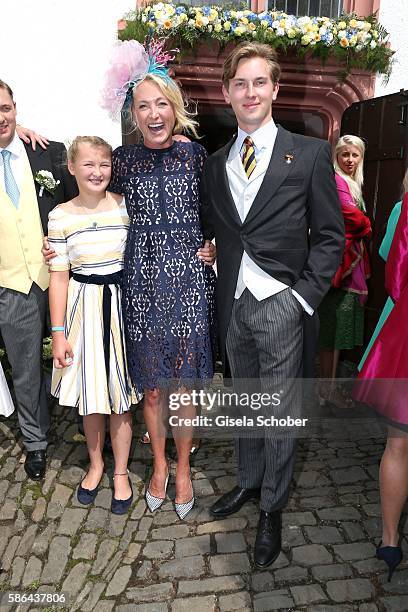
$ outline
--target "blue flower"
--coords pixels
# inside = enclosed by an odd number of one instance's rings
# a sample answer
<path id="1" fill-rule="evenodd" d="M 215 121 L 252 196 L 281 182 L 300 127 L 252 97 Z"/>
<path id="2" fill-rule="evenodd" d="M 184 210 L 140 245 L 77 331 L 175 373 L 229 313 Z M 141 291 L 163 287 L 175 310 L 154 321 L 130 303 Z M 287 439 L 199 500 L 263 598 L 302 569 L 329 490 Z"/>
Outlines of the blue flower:
<path id="1" fill-rule="evenodd" d="M 246 16 L 249 21 L 252 22 L 258 21 L 258 15 L 255 13 L 251 13 Z"/>
<path id="2" fill-rule="evenodd" d="M 186 12 L 185 7 L 183 6 L 178 6 L 176 9 L 176 14 L 179 15 Z"/>
<path id="3" fill-rule="evenodd" d="M 267 14 L 263 14 L 265 15 L 262 15 L 261 19 L 267 21 L 269 26 L 271 26 L 273 22 L 271 15 Z"/>
<path id="4" fill-rule="evenodd" d="M 205 6 L 201 8 L 201 10 L 203 14 L 203 15 L 208 16 L 210 15 L 211 9 L 210 7 L 206 6 Z"/>
<path id="5" fill-rule="evenodd" d="M 225 11 L 223 15 L 225 20 L 229 20 L 231 16 L 231 12 L 227 10 L 228 11 Z"/>

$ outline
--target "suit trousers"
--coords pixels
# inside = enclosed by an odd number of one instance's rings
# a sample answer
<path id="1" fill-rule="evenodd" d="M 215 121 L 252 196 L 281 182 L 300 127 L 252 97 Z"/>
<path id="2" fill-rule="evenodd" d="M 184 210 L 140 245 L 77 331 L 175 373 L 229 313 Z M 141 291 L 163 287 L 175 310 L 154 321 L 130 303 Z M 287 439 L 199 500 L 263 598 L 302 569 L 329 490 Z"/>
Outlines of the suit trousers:
<path id="1" fill-rule="evenodd" d="M 42 366 L 42 342 L 46 317 L 47 299 L 47 291 L 43 291 L 33 282 L 29 294 L 25 294 L 11 289 L 0 287 L 0 331 L 2 335 L 10 364 L 12 368 L 12 376 L 17 405 L 17 412 L 24 445 L 27 451 L 31 451 L 45 449 L 47 445 L 47 434 L 50 422 L 50 418 Z"/>
<path id="2" fill-rule="evenodd" d="M 289 288 L 259 302 L 247 288 L 240 297 L 234 301 L 226 342 L 226 348 L 234 385 L 234 391 L 241 393 L 249 390 L 272 394 L 279 392 L 281 399 L 279 406 L 270 405 L 263 410 L 270 416 L 280 417 L 301 412 L 301 394 L 300 381 L 294 380 L 301 376 L 303 341 L 303 322 L 304 310 Z M 250 434 L 236 439 L 236 450 L 238 465 L 238 486 L 245 488 L 261 488 L 261 509 L 267 512 L 278 510 L 284 507 L 287 502 L 295 459 L 296 439 L 293 431 L 283 430 L 265 426 L 254 428 Z"/>

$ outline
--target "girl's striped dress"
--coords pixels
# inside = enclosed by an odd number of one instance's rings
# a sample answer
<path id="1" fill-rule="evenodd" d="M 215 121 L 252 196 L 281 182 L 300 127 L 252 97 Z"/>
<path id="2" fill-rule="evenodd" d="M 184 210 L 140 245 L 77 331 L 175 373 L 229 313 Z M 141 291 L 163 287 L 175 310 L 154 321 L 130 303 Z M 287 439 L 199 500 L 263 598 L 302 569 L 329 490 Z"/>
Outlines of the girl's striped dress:
<path id="1" fill-rule="evenodd" d="M 130 409 L 131 404 L 138 401 L 131 384 L 127 368 L 124 331 L 121 307 L 121 289 L 119 284 L 107 284 L 111 292 L 110 305 L 110 334 L 108 328 L 109 352 L 108 363 L 105 364 L 103 310 L 103 285 L 79 282 L 72 276 L 69 281 L 65 327 L 65 332 L 74 354 L 72 365 L 62 369 L 53 369 L 51 391 L 61 405 L 78 407 L 80 415 L 122 413 Z M 49 243 L 58 255 L 51 261 L 51 271 L 70 271 L 74 276 L 111 275 L 122 271 L 129 219 L 124 201 L 114 210 L 98 212 L 91 215 L 74 214 L 62 210 L 59 205 L 50 212 L 48 230 Z"/>

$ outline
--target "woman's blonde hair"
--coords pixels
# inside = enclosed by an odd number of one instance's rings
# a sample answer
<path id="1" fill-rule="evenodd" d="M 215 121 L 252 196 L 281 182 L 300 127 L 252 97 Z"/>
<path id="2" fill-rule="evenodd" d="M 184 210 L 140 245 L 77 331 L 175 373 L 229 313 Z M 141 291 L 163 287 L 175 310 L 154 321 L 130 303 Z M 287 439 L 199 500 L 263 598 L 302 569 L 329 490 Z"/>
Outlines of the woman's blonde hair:
<path id="1" fill-rule="evenodd" d="M 79 149 L 80 144 L 89 144 L 95 147 L 102 147 L 106 149 L 110 156 L 112 155 L 112 149 L 111 145 L 101 138 L 97 136 L 77 136 L 72 142 L 68 149 L 67 155 L 68 159 L 71 163 L 75 162 L 78 155 Z"/>
<path id="2" fill-rule="evenodd" d="M 156 84 L 161 91 L 164 97 L 168 99 L 174 111 L 175 117 L 175 124 L 173 130 L 173 134 L 179 134 L 185 131 L 190 133 L 196 138 L 198 138 L 197 128 L 198 122 L 193 118 L 197 113 L 196 111 L 192 112 L 188 110 L 187 103 L 184 99 L 180 88 L 176 82 L 170 78 L 166 80 L 154 74 L 147 74 L 143 81 L 150 81 Z M 132 106 L 129 109 L 129 119 L 137 129 L 137 124 L 132 113 Z M 133 90 L 134 93 L 138 85 Z"/>
<path id="3" fill-rule="evenodd" d="M 358 203 L 362 203 L 365 210 L 364 202 L 363 203 L 362 190 L 364 180 L 363 173 L 363 168 L 365 149 L 365 144 L 362 139 L 354 135 L 343 135 L 338 141 L 334 150 L 333 163 L 335 170 L 347 183 L 354 200 Z M 353 146 L 358 149 L 361 155 L 361 159 L 356 169 L 353 177 L 346 174 L 340 167 L 338 163 L 338 156 L 341 149 L 346 146 Z"/>

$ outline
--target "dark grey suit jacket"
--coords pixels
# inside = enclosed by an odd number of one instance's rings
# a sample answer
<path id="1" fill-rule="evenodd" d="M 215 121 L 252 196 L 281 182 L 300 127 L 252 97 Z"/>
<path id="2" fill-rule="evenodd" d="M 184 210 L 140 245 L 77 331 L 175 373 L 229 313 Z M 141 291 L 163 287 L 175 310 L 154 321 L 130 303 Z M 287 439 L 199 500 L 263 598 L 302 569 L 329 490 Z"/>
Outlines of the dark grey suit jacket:
<path id="1" fill-rule="evenodd" d="M 48 217 L 49 212 L 57 205 L 71 199 L 77 195 L 78 191 L 75 179 L 69 172 L 66 163 L 66 149 L 62 143 L 51 141 L 44 151 L 38 144 L 34 152 L 29 144 L 23 143 L 25 147 L 31 168 L 34 177 L 39 170 L 46 170 L 52 172 L 55 179 L 61 181 L 57 187 L 54 194 L 50 194 L 47 190 L 44 189 L 41 198 L 39 195 L 41 187 L 36 181 L 35 184 L 39 209 L 44 235 L 47 235 Z"/>
<path id="2" fill-rule="evenodd" d="M 217 288 L 217 305 L 221 355 L 225 364 L 225 343 L 242 255 L 244 250 L 254 262 L 270 275 L 291 287 L 316 309 L 330 286 L 331 280 L 339 264 L 344 246 L 344 227 L 331 158 L 331 149 L 326 141 L 294 134 L 279 126 L 271 160 L 258 193 L 245 220 L 241 222 L 229 188 L 226 167 L 229 152 L 234 140 L 208 158 L 205 165 L 201 182 L 202 212 L 202 226 L 205 239 L 216 238 L 218 283 Z M 304 316 L 306 349 L 308 355 L 304 375 L 312 376 L 313 356 L 318 328 L 317 317 Z"/>

